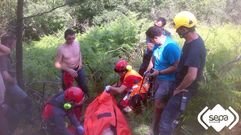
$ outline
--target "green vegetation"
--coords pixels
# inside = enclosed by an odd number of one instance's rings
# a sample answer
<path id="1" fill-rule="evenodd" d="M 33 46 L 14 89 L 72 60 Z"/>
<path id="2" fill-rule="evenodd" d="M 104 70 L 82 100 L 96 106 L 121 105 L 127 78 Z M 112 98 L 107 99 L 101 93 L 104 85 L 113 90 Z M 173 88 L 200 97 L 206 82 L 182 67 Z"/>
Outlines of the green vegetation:
<path id="1" fill-rule="evenodd" d="M 87 73 L 88 81 L 88 85 L 93 98 L 102 91 L 105 85 L 114 83 L 119 77 L 112 70 L 117 59 L 122 58 L 127 59 L 134 68 L 138 70 L 140 65 L 145 47 L 145 32 L 147 28 L 153 25 L 153 20 L 161 16 L 165 17 L 168 20 L 167 29 L 172 31 L 173 37 L 182 45 L 184 39 L 180 39 L 171 26 L 171 20 L 176 13 L 182 10 L 188 10 L 194 13 L 198 19 L 199 26 L 197 28 L 198 33 L 202 36 L 206 44 L 207 52 L 207 60 L 204 74 L 205 78 L 195 96 L 191 101 L 183 117 L 183 125 L 178 134 L 187 134 L 190 130 L 193 134 L 208 135 L 215 134 L 212 129 L 205 132 L 197 121 L 197 114 L 206 106 L 213 108 L 216 104 L 220 104 L 226 108 L 231 106 L 241 114 L 241 44 L 241 2 L 238 0 L 192 0 L 188 1 L 182 0 L 151 0 L 96 0 L 92 1 L 86 0 L 68 0 L 64 1 L 48 0 L 33 0 L 24 2 L 24 59 L 24 79 L 27 89 L 38 90 L 46 89 L 47 95 L 53 95 L 60 86 L 60 71 L 54 68 L 54 59 L 57 47 L 64 42 L 63 33 L 66 28 L 74 28 L 78 33 L 78 40 L 81 46 L 84 63 L 84 67 Z M 0 3 L 0 35 L 7 31 L 11 31 L 15 32 L 16 18 L 16 12 L 17 0 L 2 0 Z M 135 135 L 144 134 L 148 131 L 151 121 L 152 107 L 152 103 L 150 103 L 144 110 L 143 115 L 135 116 L 129 116 L 128 119 Z M 59 82 L 56 84 L 45 87 L 44 82 L 50 83 Z M 221 135 L 231 134 L 228 130 L 224 130 Z"/>
<path id="2" fill-rule="evenodd" d="M 39 40 L 39 38 L 45 35 L 52 34 L 65 27 L 73 27 L 80 32 L 85 32 L 86 28 L 97 25 L 101 25 L 104 23 L 108 23 L 116 19 L 120 16 L 128 16 L 130 12 L 138 14 L 138 19 L 142 18 L 146 18 L 150 20 L 153 20 L 161 16 L 165 17 L 169 20 L 178 12 L 182 10 L 188 10 L 193 12 L 197 16 L 200 21 L 209 24 L 221 24 L 231 22 L 234 24 L 240 24 L 241 20 L 241 3 L 237 0 L 198 0 L 188 0 L 190 1 L 178 0 L 174 1 L 170 0 L 151 0 L 153 1 L 145 0 L 94 0 L 90 1 L 86 0 L 68 0 L 64 1 L 48 0 L 33 0 L 24 2 L 24 41 L 35 40 Z M 0 26 L 0 35 L 6 31 L 15 31 L 16 16 L 15 13 L 17 2 L 16 0 L 2 0 L 0 3 L 0 17 L 1 21 Z"/>
<path id="3" fill-rule="evenodd" d="M 241 113 L 241 104 L 238 102 L 241 96 L 241 89 L 240 85 L 241 79 L 241 63 L 234 60 L 240 56 L 241 48 L 241 40 L 240 36 L 241 30 L 241 26 L 236 25 L 226 24 L 227 25 L 209 27 L 203 26 L 198 27 L 197 31 L 198 31 L 205 41 L 207 49 L 207 58 L 206 69 L 204 73 L 205 78 L 196 96 L 192 99 L 184 116 L 184 125 L 183 127 L 191 131 L 200 131 L 200 134 L 204 134 L 204 131 L 197 122 L 197 114 L 206 106 L 213 107 L 217 104 L 220 104 L 225 107 L 232 106 L 237 111 Z M 85 68 L 88 75 L 89 85 L 92 95 L 93 96 L 103 90 L 104 85 L 113 83 L 118 79 L 116 75 L 113 71 L 114 62 L 121 57 L 127 59 L 134 65 L 135 69 L 138 69 L 142 56 L 142 50 L 144 50 L 144 33 L 146 28 L 152 24 L 143 20 L 138 20 L 132 16 L 130 17 L 123 17 L 113 22 L 91 28 L 85 33 L 78 36 L 78 39 L 81 44 Z M 32 42 L 25 45 L 24 61 L 25 69 L 24 67 L 25 78 L 28 83 L 35 81 L 39 81 L 48 80 L 53 81 L 60 80 L 59 77 L 60 73 L 54 68 L 53 63 L 57 46 L 63 42 L 62 30 L 55 35 L 45 36 L 38 42 Z M 143 134 L 148 131 L 149 126 L 151 119 L 152 107 L 151 103 L 144 111 L 143 116 L 137 116 L 129 117 L 130 124 L 136 134 Z M 184 40 L 178 40 L 181 45 Z M 143 22 L 145 22 L 147 26 L 142 26 Z M 175 39 L 179 39 L 175 33 Z M 38 88 L 41 86 L 31 86 Z M 136 119 L 138 119 L 139 123 L 136 123 Z M 211 133 L 212 130 L 206 133 Z"/>

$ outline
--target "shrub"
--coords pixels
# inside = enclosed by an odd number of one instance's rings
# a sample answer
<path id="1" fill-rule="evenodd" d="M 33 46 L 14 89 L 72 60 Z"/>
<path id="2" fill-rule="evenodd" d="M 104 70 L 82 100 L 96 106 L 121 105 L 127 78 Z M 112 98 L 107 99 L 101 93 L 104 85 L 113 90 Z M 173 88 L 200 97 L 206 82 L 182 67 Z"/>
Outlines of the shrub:
<path id="1" fill-rule="evenodd" d="M 202 83 L 200 88 L 197 92 L 197 96 L 193 97 L 185 113 L 183 129 L 191 130 L 193 133 L 198 131 L 201 134 L 212 134 L 212 129 L 205 132 L 197 121 L 197 115 L 206 105 L 210 108 L 214 107 L 216 104 L 220 104 L 224 107 L 232 106 L 237 111 L 241 114 L 241 104 L 238 102 L 241 96 L 240 88 L 241 80 L 241 63 L 239 57 L 241 53 L 241 40 L 240 36 L 241 30 L 241 26 L 236 26 L 229 24 L 221 26 L 216 26 L 210 27 L 202 26 L 197 29 L 200 34 L 203 38 L 205 42 L 207 50 L 207 57 L 206 68 L 204 73 L 205 79 Z M 117 75 L 113 72 L 114 64 L 120 57 L 128 60 L 137 69 L 141 63 L 142 53 L 145 47 L 145 38 L 144 33 L 150 23 L 145 20 L 137 20 L 134 16 L 128 17 L 124 16 L 110 23 L 90 28 L 87 32 L 79 36 L 78 39 L 81 45 L 81 50 L 83 55 L 84 67 L 87 72 L 89 82 L 88 83 L 92 96 L 103 90 L 104 85 L 110 84 L 114 82 L 118 79 Z M 59 71 L 55 69 L 53 64 L 57 46 L 61 43 L 63 43 L 63 31 L 59 31 L 60 34 L 45 36 L 38 42 L 32 42 L 24 46 L 24 73 L 26 81 L 29 84 L 36 81 L 43 80 L 60 81 Z M 150 122 L 151 106 L 148 106 L 143 114 L 143 117 L 133 117 L 129 118 L 132 127 L 135 128 L 135 132 L 141 132 L 144 134 Z M 142 125 L 138 127 L 135 123 L 136 119 L 140 119 Z M 183 40 L 174 35 L 174 39 L 178 39 L 179 44 L 182 44 Z M 36 88 L 40 86 L 32 86 Z M 179 131 L 183 132 L 184 130 Z"/>

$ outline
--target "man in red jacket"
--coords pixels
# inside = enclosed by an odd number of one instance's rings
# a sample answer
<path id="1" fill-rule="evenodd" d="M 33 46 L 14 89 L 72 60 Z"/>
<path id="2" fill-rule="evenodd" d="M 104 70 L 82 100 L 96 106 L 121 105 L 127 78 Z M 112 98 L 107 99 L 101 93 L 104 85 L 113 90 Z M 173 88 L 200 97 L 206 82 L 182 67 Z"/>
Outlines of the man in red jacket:
<path id="1" fill-rule="evenodd" d="M 119 82 L 111 86 L 107 85 L 105 89 L 106 91 L 111 93 L 112 94 L 122 94 L 124 98 L 120 101 L 119 106 L 122 109 L 126 112 L 128 112 L 132 110 L 133 109 L 138 109 L 140 106 L 141 105 L 139 101 L 143 98 L 139 95 L 136 95 L 130 98 L 130 94 L 132 91 L 134 87 L 133 86 L 141 85 L 143 78 L 139 73 L 132 69 L 133 68 L 129 65 L 128 65 L 127 61 L 123 60 L 120 60 L 116 63 L 114 71 L 120 76 L 120 78 Z M 135 99 L 135 102 L 131 102 L 134 101 Z"/>
<path id="2" fill-rule="evenodd" d="M 79 108 L 82 104 L 84 100 L 84 93 L 80 88 L 74 87 L 70 87 L 64 91 L 57 94 L 49 100 L 47 104 L 45 105 L 44 110 L 42 114 L 43 121 L 45 122 L 47 128 L 47 132 L 51 135 L 75 135 L 66 127 L 65 120 L 65 116 L 67 116 L 71 123 L 75 128 L 75 131 L 79 134 L 77 135 L 82 135 L 84 134 L 84 130 L 82 126 L 79 121 L 79 119 L 76 115 L 75 110 L 75 108 Z"/>

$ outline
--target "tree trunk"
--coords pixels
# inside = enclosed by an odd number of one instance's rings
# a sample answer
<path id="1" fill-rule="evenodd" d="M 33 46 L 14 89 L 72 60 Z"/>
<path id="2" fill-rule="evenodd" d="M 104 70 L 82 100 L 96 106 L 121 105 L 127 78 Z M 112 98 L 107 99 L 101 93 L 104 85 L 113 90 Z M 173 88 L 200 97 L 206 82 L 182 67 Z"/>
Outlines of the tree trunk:
<path id="1" fill-rule="evenodd" d="M 17 3 L 17 13 L 16 11 L 17 20 L 16 35 L 17 39 L 16 50 L 16 72 L 18 84 L 23 88 L 24 87 L 23 78 L 23 54 L 22 43 L 23 27 L 23 6 L 24 0 L 18 0 Z"/>

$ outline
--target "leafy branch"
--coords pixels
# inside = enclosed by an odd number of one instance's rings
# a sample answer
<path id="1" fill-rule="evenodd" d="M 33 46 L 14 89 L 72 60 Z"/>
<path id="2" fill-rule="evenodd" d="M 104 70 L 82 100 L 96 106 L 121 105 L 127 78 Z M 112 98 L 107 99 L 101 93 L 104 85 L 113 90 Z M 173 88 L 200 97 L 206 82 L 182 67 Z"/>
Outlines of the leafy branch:
<path id="1" fill-rule="evenodd" d="M 49 13 L 57 9 L 65 6 L 69 4 L 64 3 L 66 4 L 60 5 L 49 10 L 44 12 L 35 14 L 36 15 L 32 15 L 25 17 L 21 18 L 23 19 L 26 19 L 35 17 L 44 15 L 45 14 Z"/>

